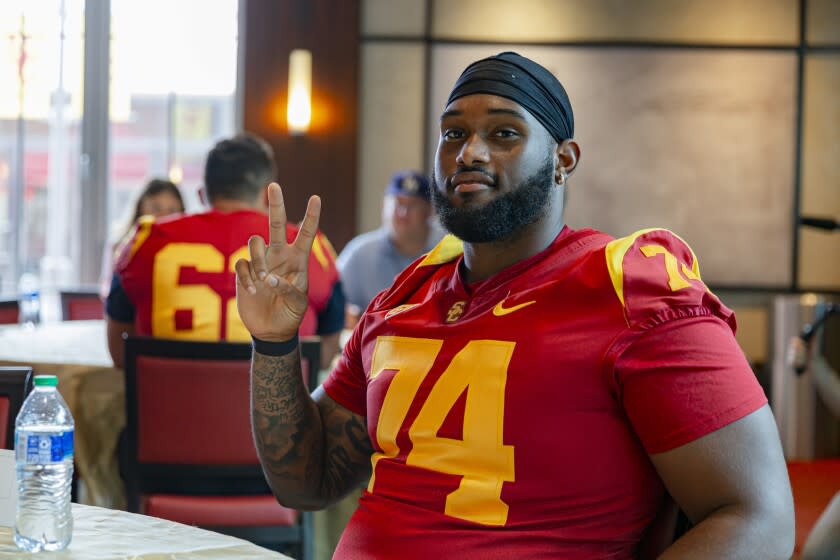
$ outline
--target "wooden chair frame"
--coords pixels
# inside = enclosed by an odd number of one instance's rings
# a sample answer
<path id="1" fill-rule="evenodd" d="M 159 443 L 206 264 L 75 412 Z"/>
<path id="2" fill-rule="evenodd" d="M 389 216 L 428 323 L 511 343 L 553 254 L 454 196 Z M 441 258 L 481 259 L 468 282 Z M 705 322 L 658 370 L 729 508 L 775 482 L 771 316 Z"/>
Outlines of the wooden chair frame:
<path id="1" fill-rule="evenodd" d="M 7 449 L 13 449 L 14 445 L 15 420 L 25 399 L 31 391 L 33 387 L 33 379 L 32 368 L 28 366 L 5 366 L 0 368 L 0 395 L 5 396 L 9 399 L 9 418 L 6 435 Z"/>
<path id="2" fill-rule="evenodd" d="M 100 294 L 98 288 L 94 287 L 87 288 L 82 288 L 71 290 L 60 290 L 60 296 L 62 312 L 62 318 L 64 321 L 73 320 L 77 320 L 70 317 L 71 312 L 70 309 L 72 301 L 81 299 L 88 300 L 98 300 L 104 307 L 104 304 L 101 300 Z M 103 309 L 103 318 L 104 316 L 104 308 Z"/>

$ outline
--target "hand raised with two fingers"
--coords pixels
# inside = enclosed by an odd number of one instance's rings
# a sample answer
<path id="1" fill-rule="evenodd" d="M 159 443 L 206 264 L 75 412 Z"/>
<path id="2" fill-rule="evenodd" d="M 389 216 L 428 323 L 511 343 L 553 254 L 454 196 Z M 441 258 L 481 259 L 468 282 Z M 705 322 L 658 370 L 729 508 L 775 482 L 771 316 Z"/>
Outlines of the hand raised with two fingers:
<path id="1" fill-rule="evenodd" d="M 245 326 L 252 336 L 265 341 L 276 342 L 288 340 L 296 335 L 307 308 L 308 270 L 311 249 L 317 232 L 321 206 L 319 196 L 311 196 L 307 205 L 306 214 L 297 236 L 292 243 L 287 243 L 286 228 L 287 218 L 281 187 L 276 183 L 271 183 L 268 187 L 269 217 L 269 238 L 267 247 L 262 237 L 253 235 L 249 240 L 249 259 L 240 259 L 235 263 L 236 279 L 236 297 L 239 314 Z"/>

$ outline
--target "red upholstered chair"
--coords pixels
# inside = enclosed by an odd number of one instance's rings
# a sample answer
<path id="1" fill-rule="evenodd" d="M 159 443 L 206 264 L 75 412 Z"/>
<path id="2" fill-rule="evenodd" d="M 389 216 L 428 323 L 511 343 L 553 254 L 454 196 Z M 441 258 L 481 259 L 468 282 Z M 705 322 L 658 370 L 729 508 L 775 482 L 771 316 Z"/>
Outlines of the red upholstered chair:
<path id="1" fill-rule="evenodd" d="M 71 290 L 64 290 L 60 291 L 60 295 L 62 310 L 62 319 L 66 321 L 75 320 L 98 320 L 104 318 L 104 306 L 97 288 L 92 287 L 83 289 Z"/>
<path id="2" fill-rule="evenodd" d="M 803 545 L 817 520 L 837 492 L 840 492 L 840 458 L 827 458 L 808 461 L 788 461 L 788 469 L 793 493 L 796 521 L 796 538 L 795 559 L 801 553 Z"/>
<path id="3" fill-rule="evenodd" d="M 0 299 L 0 324 L 14 324 L 18 323 L 19 317 L 19 304 L 17 299 Z"/>
<path id="4" fill-rule="evenodd" d="M 312 513 L 286 509 L 277 503 L 266 482 L 259 463 L 251 434 L 249 385 L 251 349 L 249 344 L 178 341 L 129 336 L 125 346 L 126 400 L 127 422 L 124 472 L 129 510 L 201 527 L 252 541 L 262 546 L 293 554 L 297 558 L 309 559 L 312 555 Z M 320 342 L 313 339 L 302 341 L 301 348 L 314 380 L 319 368 Z"/>
<path id="5" fill-rule="evenodd" d="M 14 443 L 15 419 L 26 397 L 32 389 L 32 367 L 0 367 L 0 448 L 13 449 Z"/>

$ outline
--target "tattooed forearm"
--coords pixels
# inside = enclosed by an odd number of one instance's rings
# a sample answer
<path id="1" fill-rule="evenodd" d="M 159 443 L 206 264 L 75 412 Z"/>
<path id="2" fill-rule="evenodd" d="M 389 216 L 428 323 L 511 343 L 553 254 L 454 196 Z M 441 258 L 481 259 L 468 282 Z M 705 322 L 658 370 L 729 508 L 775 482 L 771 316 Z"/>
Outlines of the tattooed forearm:
<path id="1" fill-rule="evenodd" d="M 278 500 L 288 506 L 303 509 L 315 509 L 336 500 L 361 483 L 370 472 L 370 459 L 372 449 L 363 418 L 338 405 L 319 389 L 314 401 L 309 395 L 303 382 L 298 352 L 294 352 L 286 356 L 274 357 L 253 353 L 251 382 L 252 424 L 256 446 L 265 475 Z"/>
<path id="2" fill-rule="evenodd" d="M 319 445 L 321 428 L 319 415 L 315 404 L 309 396 L 303 383 L 299 356 L 297 351 L 285 356 L 275 357 L 254 353 L 252 363 L 251 388 L 252 412 L 252 424 L 256 446 L 267 479 L 278 499 L 289 504 L 295 503 L 312 493 L 309 487 L 313 486 L 313 477 L 319 475 L 311 471 L 312 464 L 322 464 L 323 445 Z"/>
<path id="3" fill-rule="evenodd" d="M 373 452 L 365 426 L 356 415 L 346 412 L 341 414 L 337 405 L 332 401 L 328 401 L 319 406 L 325 423 L 326 439 L 325 465 L 322 481 L 322 492 L 335 498 L 340 497 L 362 482 L 370 473 L 370 457 Z"/>

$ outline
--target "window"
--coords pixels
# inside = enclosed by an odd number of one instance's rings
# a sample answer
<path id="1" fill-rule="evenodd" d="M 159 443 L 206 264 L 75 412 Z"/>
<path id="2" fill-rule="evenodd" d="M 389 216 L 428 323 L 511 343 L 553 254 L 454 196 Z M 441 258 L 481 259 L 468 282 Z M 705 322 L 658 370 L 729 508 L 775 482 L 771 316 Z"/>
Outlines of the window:
<path id="1" fill-rule="evenodd" d="M 50 274 L 67 274 L 71 266 L 69 256 L 70 241 L 65 232 L 78 227 L 73 221 L 72 206 L 77 199 L 79 170 L 78 165 L 81 108 L 83 0 L 56 0 L 50 1 L 4 0 L 0 5 L 0 86 L 0 293 L 15 293 L 18 276 L 25 272 L 38 272 L 43 268 Z"/>
<path id="2" fill-rule="evenodd" d="M 220 138 L 234 133 L 238 19 L 238 0 L 199 1 L 195 0 L 110 0 L 110 62 L 84 59 L 85 0 L 3 0 L 0 4 L 0 222 L 0 294 L 13 295 L 21 273 L 34 272 L 53 286 L 77 284 L 80 276 L 78 253 L 79 244 L 90 243 L 90 224 L 80 224 L 80 208 L 93 193 L 82 193 L 80 163 L 83 114 L 83 80 L 85 65 L 108 66 L 95 71 L 110 78 L 109 153 L 96 156 L 109 158 L 108 213 L 98 218 L 112 236 L 125 229 L 136 196 L 150 177 L 169 177 L 180 185 L 189 212 L 199 209 L 197 191 L 201 182 L 205 153 Z"/>
<path id="3" fill-rule="evenodd" d="M 111 104 L 110 214 L 113 230 L 120 231 L 126 227 L 138 192 L 150 177 L 168 178 L 180 186 L 189 211 L 198 209 L 198 189 L 201 185 L 205 155 L 216 141 L 233 133 L 237 50 L 237 0 L 226 0 L 209 3 L 204 0 L 143 0 L 113 0 L 111 7 Z"/>

